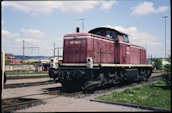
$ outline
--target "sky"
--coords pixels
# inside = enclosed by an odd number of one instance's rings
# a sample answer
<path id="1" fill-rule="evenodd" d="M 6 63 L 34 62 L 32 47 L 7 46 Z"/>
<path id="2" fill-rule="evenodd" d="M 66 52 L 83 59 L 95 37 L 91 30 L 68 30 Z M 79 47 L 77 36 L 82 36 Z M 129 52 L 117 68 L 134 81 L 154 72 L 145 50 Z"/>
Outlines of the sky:
<path id="1" fill-rule="evenodd" d="M 84 27 L 83 32 L 87 32 L 97 27 L 106 26 L 113 27 L 122 32 L 129 34 L 130 42 L 141 46 L 146 48 L 147 52 L 147 57 L 165 57 L 165 34 L 166 36 L 166 56 L 171 55 L 171 25 L 170 0 L 89 0 L 85 1 L 1 1 L 1 46 L 2 50 L 6 53 L 11 53 L 15 55 L 23 55 L 23 39 L 25 43 L 25 55 L 30 56 L 53 56 L 54 42 L 56 48 L 63 47 L 63 36 L 66 34 L 76 32 L 76 27 L 79 27 L 82 33 L 82 21 L 79 19 L 84 19 Z M 62 51 L 60 48 L 60 55 L 62 55 Z M 169 16 L 166 18 L 161 18 L 164 16 Z M 40 47 L 38 48 L 30 48 L 28 47 Z M 166 33 L 164 32 L 166 27 Z M 57 49 L 56 54 L 57 56 Z"/>

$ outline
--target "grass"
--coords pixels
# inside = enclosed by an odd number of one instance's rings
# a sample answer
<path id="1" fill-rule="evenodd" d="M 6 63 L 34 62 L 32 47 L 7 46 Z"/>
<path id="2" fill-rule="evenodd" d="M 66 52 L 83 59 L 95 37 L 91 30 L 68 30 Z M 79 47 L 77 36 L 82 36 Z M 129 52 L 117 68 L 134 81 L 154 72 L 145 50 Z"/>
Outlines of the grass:
<path id="1" fill-rule="evenodd" d="M 101 96 L 96 98 L 97 99 L 108 101 L 117 102 L 132 104 L 134 104 L 146 106 L 156 107 L 168 109 L 171 109 L 171 87 L 165 85 L 167 84 L 163 81 L 157 81 L 159 82 L 147 84 L 142 86 L 129 89 L 127 89 L 121 92 L 114 92 L 110 94 Z"/>
<path id="2" fill-rule="evenodd" d="M 48 74 L 48 72 L 26 72 L 24 73 L 7 73 L 7 75 L 25 75 L 38 74 Z"/>

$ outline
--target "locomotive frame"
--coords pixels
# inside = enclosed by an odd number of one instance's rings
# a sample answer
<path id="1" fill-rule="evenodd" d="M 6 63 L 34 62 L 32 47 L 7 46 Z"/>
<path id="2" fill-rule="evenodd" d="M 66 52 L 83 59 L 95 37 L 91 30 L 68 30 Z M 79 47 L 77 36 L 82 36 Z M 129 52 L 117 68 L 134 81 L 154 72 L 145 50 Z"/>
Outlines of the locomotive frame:
<path id="1" fill-rule="evenodd" d="M 56 76 L 55 80 L 57 81 L 55 82 L 60 82 L 65 90 L 73 90 L 71 91 L 77 90 L 81 90 L 79 89 L 86 90 L 92 90 L 92 88 L 106 85 L 107 84 L 117 84 L 121 82 L 122 81 L 132 80 L 141 81 L 146 80 L 151 76 L 152 70 L 152 65 L 148 64 L 143 65 L 135 64 L 127 65 L 129 64 L 93 64 L 93 68 L 89 68 L 87 65 L 89 64 L 89 62 L 86 64 L 62 64 L 56 69 L 50 70 L 51 75 L 52 73 Z"/>

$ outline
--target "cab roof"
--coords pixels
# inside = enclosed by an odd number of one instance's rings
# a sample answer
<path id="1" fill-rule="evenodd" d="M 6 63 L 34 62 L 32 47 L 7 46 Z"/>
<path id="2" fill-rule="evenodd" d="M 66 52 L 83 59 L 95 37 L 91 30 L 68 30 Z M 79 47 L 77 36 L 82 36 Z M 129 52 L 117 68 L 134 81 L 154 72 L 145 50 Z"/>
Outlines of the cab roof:
<path id="1" fill-rule="evenodd" d="M 99 30 L 103 29 L 112 30 L 118 32 L 119 34 L 126 35 L 128 36 L 129 35 L 125 33 L 115 29 L 114 27 L 107 27 L 103 26 L 105 27 L 98 27 L 93 29 L 88 32 L 89 33 L 93 33 L 96 29 L 96 31 Z"/>

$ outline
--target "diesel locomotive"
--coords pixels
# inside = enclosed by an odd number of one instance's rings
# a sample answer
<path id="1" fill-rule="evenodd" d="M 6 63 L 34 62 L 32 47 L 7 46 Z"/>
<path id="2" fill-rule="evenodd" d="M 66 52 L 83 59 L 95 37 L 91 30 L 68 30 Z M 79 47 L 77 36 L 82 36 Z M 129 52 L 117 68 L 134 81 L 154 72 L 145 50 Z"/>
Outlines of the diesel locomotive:
<path id="1" fill-rule="evenodd" d="M 83 89 L 81 90 L 91 89 L 98 86 L 103 86 L 107 84 L 116 84 L 123 81 L 130 79 L 134 79 L 140 81 L 148 79 L 151 75 L 152 71 L 152 64 L 147 64 L 146 57 L 146 52 L 145 48 L 134 44 L 130 43 L 129 39 L 128 34 L 122 32 L 113 28 L 109 27 L 99 27 L 89 31 L 88 33 L 80 33 L 77 28 L 77 32 L 64 35 L 63 54 L 63 60 L 61 64 L 57 63 L 58 64 L 53 64 L 53 60 L 49 72 L 49 76 L 55 80 L 61 83 L 63 88 L 67 90 L 74 90 Z"/>

